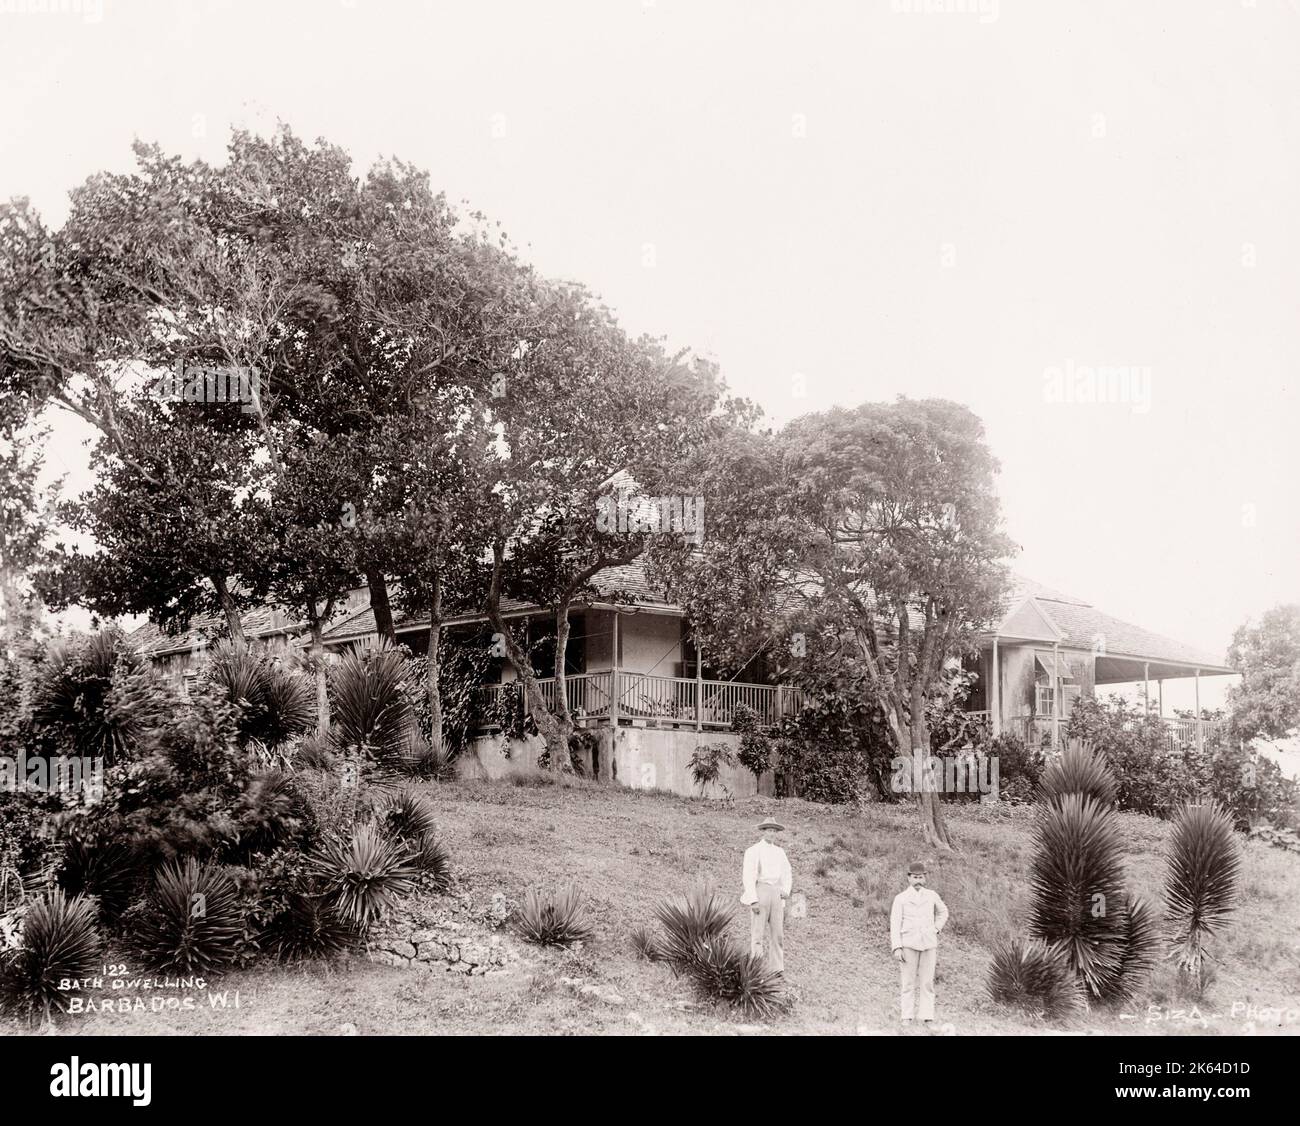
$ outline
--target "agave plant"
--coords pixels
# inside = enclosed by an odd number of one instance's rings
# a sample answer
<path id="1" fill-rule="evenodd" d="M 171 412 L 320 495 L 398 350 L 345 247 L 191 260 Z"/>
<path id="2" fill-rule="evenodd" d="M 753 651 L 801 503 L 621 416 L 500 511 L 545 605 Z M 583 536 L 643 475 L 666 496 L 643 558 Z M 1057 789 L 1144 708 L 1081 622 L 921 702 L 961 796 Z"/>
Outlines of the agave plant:
<path id="1" fill-rule="evenodd" d="M 409 848 L 406 843 L 385 833 L 374 824 L 364 824 L 355 828 L 349 837 L 335 832 L 327 836 L 317 853 L 312 858 L 312 869 L 323 883 L 327 900 L 346 923 L 363 932 L 387 910 L 399 896 L 412 891 L 417 871 L 411 861 Z"/>
<path id="2" fill-rule="evenodd" d="M 654 913 L 665 933 L 663 941 L 659 948 L 662 956 L 677 973 L 687 972 L 698 962 L 704 950 L 721 941 L 734 912 L 733 907 L 715 893 L 702 889 L 698 889 L 690 895 L 668 901 L 657 906 Z"/>
<path id="3" fill-rule="evenodd" d="M 80 896 L 70 898 L 57 888 L 32 904 L 23 921 L 21 946 L 0 956 L 0 1001 L 4 1008 L 31 1019 L 38 1013 L 48 1020 L 51 1009 L 64 1010 L 67 994 L 65 983 L 90 976 L 98 969 L 101 945 L 95 926 L 95 909 L 92 901 Z"/>
<path id="4" fill-rule="evenodd" d="M 775 972 L 768 970 L 762 956 L 739 951 L 731 942 L 724 938 L 701 946 L 691 966 L 690 976 L 699 991 L 711 1000 L 732 1006 L 751 1016 L 767 1017 L 785 1006 L 781 977 Z"/>
<path id="5" fill-rule="evenodd" d="M 646 927 L 640 926 L 632 930 L 631 941 L 633 949 L 637 955 L 647 961 L 655 962 L 662 958 L 656 939 Z"/>
<path id="6" fill-rule="evenodd" d="M 243 948 L 245 923 L 235 883 L 223 869 L 213 864 L 202 864 L 193 856 L 170 862 L 158 869 L 152 891 L 134 915 L 131 933 L 145 963 L 155 971 L 216 976 L 237 960 Z"/>
<path id="7" fill-rule="evenodd" d="M 1241 857 L 1234 839 L 1232 817 L 1217 803 L 1184 806 L 1175 822 L 1168 856 L 1165 883 L 1166 921 L 1173 947 L 1171 956 L 1198 996 L 1211 978 L 1206 945 L 1209 939 L 1223 928 L 1235 904 Z"/>
<path id="8" fill-rule="evenodd" d="M 535 887 L 529 887 L 518 913 L 518 926 L 523 937 L 537 944 L 547 946 L 565 946 L 591 938 L 595 928 L 586 917 L 583 894 L 574 882 L 556 891 L 544 894 Z"/>
<path id="9" fill-rule="evenodd" d="M 1121 969 L 1124 902 L 1122 844 L 1117 823 L 1110 810 L 1078 792 L 1059 797 L 1043 810 L 1035 827 L 1036 851 L 1031 870 L 1030 934 L 1062 949 L 1073 971 L 1081 977 L 1092 994 L 1101 997 Z"/>
<path id="10" fill-rule="evenodd" d="M 407 787 L 390 800 L 384 812 L 384 821 L 389 829 L 404 840 L 415 842 L 427 835 L 432 835 L 437 830 L 433 806 L 413 789 Z"/>
<path id="11" fill-rule="evenodd" d="M 451 887 L 451 861 L 450 854 L 446 848 L 432 833 L 423 835 L 411 848 L 411 861 L 418 870 L 423 881 L 435 891 L 444 892 Z"/>
<path id="12" fill-rule="evenodd" d="M 283 961 L 298 961 L 331 957 L 344 951 L 356 941 L 357 934 L 322 896 L 295 892 L 289 896 L 287 906 L 272 919 L 261 937 L 261 944 Z"/>
<path id="13" fill-rule="evenodd" d="M 128 845 L 118 842 L 103 843 L 73 838 L 65 846 L 57 876 L 58 885 L 69 895 L 93 897 L 97 903 L 99 919 L 106 923 L 113 923 L 125 912 L 143 884 L 146 875 L 139 857 Z"/>
<path id="14" fill-rule="evenodd" d="M 408 757 L 416 743 L 419 728 L 406 690 L 410 672 L 406 658 L 382 639 L 378 646 L 366 650 L 352 649 L 331 669 L 330 682 L 332 729 L 336 745 L 347 755 L 396 767 Z"/>
<path id="15" fill-rule="evenodd" d="M 1037 940 L 1024 941 L 1019 938 L 1001 941 L 995 948 L 986 983 L 987 992 L 995 1002 L 1015 1007 L 1049 1019 L 1059 1019 L 1082 1007 L 1085 995 L 1063 949 Z"/>
<path id="16" fill-rule="evenodd" d="M 315 724 L 316 712 L 314 689 L 306 676 L 281 667 L 265 654 L 226 642 L 214 647 L 205 675 L 237 711 L 240 746 L 258 744 L 273 752 L 296 735 L 309 730 Z"/>
<path id="17" fill-rule="evenodd" d="M 1080 740 L 1071 740 L 1068 746 L 1044 771 L 1038 787 L 1039 800 L 1046 804 L 1053 803 L 1070 794 L 1079 794 L 1093 799 L 1101 809 L 1108 810 L 1114 805 L 1117 783 L 1103 755 Z"/>

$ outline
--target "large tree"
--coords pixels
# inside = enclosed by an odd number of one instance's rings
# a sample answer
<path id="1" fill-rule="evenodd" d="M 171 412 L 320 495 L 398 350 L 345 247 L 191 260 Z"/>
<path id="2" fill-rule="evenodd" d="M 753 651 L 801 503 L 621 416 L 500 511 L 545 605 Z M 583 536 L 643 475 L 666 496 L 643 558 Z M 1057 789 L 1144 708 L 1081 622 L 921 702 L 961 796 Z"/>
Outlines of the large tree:
<path id="1" fill-rule="evenodd" d="M 1241 672 L 1242 682 L 1229 691 L 1229 701 L 1232 726 L 1241 738 L 1283 739 L 1300 727 L 1300 604 L 1277 605 L 1263 614 L 1258 622 L 1245 622 L 1234 634 L 1228 654 L 1228 664 Z"/>
<path id="2" fill-rule="evenodd" d="M 774 435 L 737 430 L 709 451 L 708 540 L 704 552 L 660 554 L 656 562 L 717 654 L 737 665 L 764 646 L 796 676 L 801 661 L 825 666 L 825 648 L 854 671 L 848 683 L 861 683 L 867 709 L 881 708 L 898 753 L 912 757 L 918 779 L 930 778 L 926 705 L 945 688 L 944 663 L 968 651 L 978 630 L 996 615 L 1006 583 L 1004 561 L 1013 548 L 1003 532 L 994 484 L 996 464 L 984 441 L 982 423 L 965 407 L 941 400 L 903 401 L 805 415 Z M 926 843 L 943 850 L 952 848 L 936 792 L 923 785 L 918 794 Z"/>

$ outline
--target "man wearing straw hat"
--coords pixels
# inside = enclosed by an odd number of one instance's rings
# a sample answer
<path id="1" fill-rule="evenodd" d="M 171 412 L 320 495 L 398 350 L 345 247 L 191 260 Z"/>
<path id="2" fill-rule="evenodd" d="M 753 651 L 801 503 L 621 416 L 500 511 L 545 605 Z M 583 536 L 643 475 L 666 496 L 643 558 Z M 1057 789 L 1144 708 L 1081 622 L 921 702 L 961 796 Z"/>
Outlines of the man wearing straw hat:
<path id="1" fill-rule="evenodd" d="M 784 830 L 784 825 L 769 816 L 759 824 L 760 840 L 748 848 L 744 854 L 742 903 L 751 906 L 751 953 L 756 956 L 765 952 L 767 965 L 770 970 L 783 975 L 783 928 L 785 900 L 789 897 L 792 886 L 792 870 L 784 850 L 769 840 L 770 835 Z"/>
<path id="2" fill-rule="evenodd" d="M 908 868 L 909 887 L 895 897 L 890 914 L 891 948 L 896 961 L 900 961 L 901 1015 L 904 1026 L 910 1029 L 917 1009 L 921 1020 L 928 1030 L 932 1028 L 935 1002 L 934 988 L 938 935 L 948 919 L 948 909 L 936 892 L 926 887 L 926 864 L 922 861 L 913 861 Z"/>

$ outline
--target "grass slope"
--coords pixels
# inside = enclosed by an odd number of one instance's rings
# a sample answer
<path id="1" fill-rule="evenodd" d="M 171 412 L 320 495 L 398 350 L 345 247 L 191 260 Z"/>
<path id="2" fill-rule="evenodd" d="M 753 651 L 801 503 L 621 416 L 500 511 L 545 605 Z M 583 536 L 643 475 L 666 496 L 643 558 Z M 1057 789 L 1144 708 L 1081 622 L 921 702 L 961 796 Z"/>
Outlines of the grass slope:
<path id="1" fill-rule="evenodd" d="M 580 952 L 540 951 L 512 937 L 524 957 L 507 973 L 479 977 L 385 967 L 355 957 L 333 966 L 269 967 L 233 974 L 212 986 L 226 1007 L 199 996 L 193 1011 L 92 1014 L 59 1018 L 59 1032 L 156 1034 L 337 1033 L 350 1024 L 361 1034 L 518 1033 L 673 1033 L 756 1032 L 760 1028 L 706 1007 L 692 1007 L 693 992 L 664 966 L 643 962 L 632 951 L 628 936 L 637 925 L 652 926 L 653 905 L 702 882 L 739 897 L 741 856 L 767 803 L 758 798 L 729 805 L 572 781 L 557 786 L 538 778 L 530 782 L 454 783 L 427 787 L 453 858 L 458 891 L 486 903 L 497 890 L 518 901 L 527 885 L 576 879 L 587 893 L 598 936 Z M 1026 917 L 1032 810 L 1003 806 L 948 806 L 948 817 L 961 853 L 932 865 L 930 882 L 952 910 L 939 955 L 938 1022 L 952 1022 L 958 1035 L 1019 1032 L 1226 1033 L 1296 1033 L 1300 1026 L 1300 858 L 1260 844 L 1245 844 L 1244 902 L 1218 947 L 1218 979 L 1198 1006 L 1178 997 L 1172 968 L 1162 963 L 1144 995 L 1120 1010 L 1095 1010 L 1056 1027 L 996 1007 L 983 994 L 990 947 L 997 938 L 1021 931 Z M 897 968 L 888 951 L 888 911 L 908 860 L 922 853 L 915 812 L 909 807 L 872 806 L 861 812 L 787 800 L 779 805 L 796 885 L 810 900 L 807 918 L 786 921 L 786 978 L 797 999 L 793 1011 L 764 1025 L 762 1031 L 797 1033 L 897 1032 Z M 1129 885 L 1160 908 L 1166 823 L 1123 814 Z M 576 994 L 560 980 L 581 978 L 621 997 L 621 1004 Z M 731 927 L 736 941 L 747 943 L 747 917 L 739 910 Z"/>

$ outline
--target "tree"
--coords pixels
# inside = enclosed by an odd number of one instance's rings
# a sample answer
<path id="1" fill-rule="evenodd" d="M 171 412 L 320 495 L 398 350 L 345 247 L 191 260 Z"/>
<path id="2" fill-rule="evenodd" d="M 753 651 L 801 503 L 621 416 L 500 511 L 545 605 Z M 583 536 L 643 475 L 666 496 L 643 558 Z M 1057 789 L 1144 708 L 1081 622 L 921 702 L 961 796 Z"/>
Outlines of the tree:
<path id="1" fill-rule="evenodd" d="M 785 670 L 840 664 L 861 686 L 864 709 L 881 708 L 897 752 L 913 757 L 915 778 L 929 777 L 928 703 L 945 688 L 945 663 L 969 650 L 979 629 L 996 615 L 1007 580 L 1003 562 L 1013 547 L 1002 531 L 994 481 L 997 465 L 984 442 L 982 424 L 967 408 L 943 400 L 902 401 L 804 416 L 774 435 L 737 428 L 710 448 L 699 474 L 710 482 L 708 543 L 704 553 L 660 552 L 656 566 L 718 652 L 738 663 L 747 649 L 765 646 Z M 923 785 L 918 796 L 925 842 L 943 851 L 952 848 L 935 790 Z"/>
<path id="2" fill-rule="evenodd" d="M 43 460 L 39 447 L 43 433 L 11 428 L 8 432 L 0 430 L 0 643 L 6 650 L 31 633 L 39 608 L 28 584 L 33 573 L 47 558 L 46 540 L 51 528 L 52 502 L 58 486 L 43 488 L 39 481 Z"/>
<path id="3" fill-rule="evenodd" d="M 1265 613 L 1258 623 L 1245 622 L 1234 634 L 1228 654 L 1228 664 L 1241 672 L 1241 683 L 1229 691 L 1231 723 L 1236 736 L 1247 740 L 1258 737 L 1281 739 L 1292 733 L 1300 724 L 1300 604 L 1278 605 Z"/>

